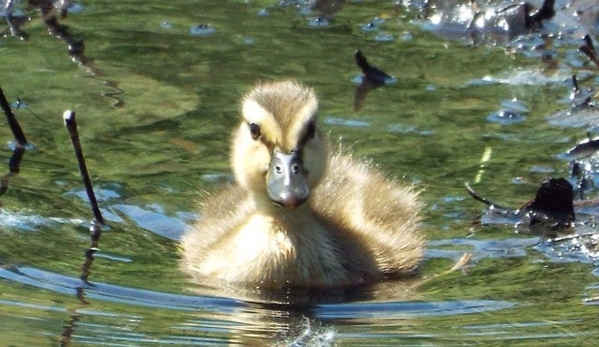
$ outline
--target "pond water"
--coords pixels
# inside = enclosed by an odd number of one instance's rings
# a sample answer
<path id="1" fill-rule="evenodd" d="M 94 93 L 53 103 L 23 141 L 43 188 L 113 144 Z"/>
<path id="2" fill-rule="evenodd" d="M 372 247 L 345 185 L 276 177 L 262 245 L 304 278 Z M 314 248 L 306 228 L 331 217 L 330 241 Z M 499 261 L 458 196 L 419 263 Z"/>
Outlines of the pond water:
<path id="1" fill-rule="evenodd" d="M 547 177 L 570 177 L 571 165 L 559 156 L 586 136 L 590 122 L 549 121 L 570 109 L 571 75 L 577 74 L 582 88 L 596 87 L 598 68 L 577 51 L 583 32 L 597 34 L 596 16 L 581 25 L 570 17 L 565 1 L 557 1 L 558 14 L 541 31 L 514 37 L 491 28 L 474 47 L 464 33 L 464 21 L 457 17 L 425 13 L 420 2 L 362 1 L 331 2 L 327 17 L 306 9 L 304 2 L 267 0 L 185 1 L 77 1 L 60 23 L 68 26 L 68 35 L 50 35 L 35 6 L 18 3 L 13 16 L 32 16 L 21 28 L 28 40 L 10 34 L 8 24 L 0 24 L 7 35 L 0 40 L 0 82 L 30 143 L 0 202 L 0 329 L 4 346 L 153 346 L 254 345 L 309 346 L 594 345 L 599 332 L 596 301 L 599 290 L 597 254 L 575 244 L 544 242 L 538 236 L 515 233 L 514 225 L 480 226 L 472 222 L 486 207 L 470 198 L 463 183 L 505 205 L 517 207 L 533 197 L 539 184 Z M 333 140 L 392 175 L 416 184 L 426 205 L 427 254 L 420 275 L 409 283 L 392 281 L 338 293 L 282 293 L 267 299 L 250 289 L 223 291 L 194 283 L 178 269 L 178 239 L 196 214 L 195 206 L 204 191 L 215 191 L 231 180 L 227 143 L 238 118 L 238 99 L 258 80 L 295 78 L 314 88 L 321 99 L 320 121 Z M 107 227 L 103 231 L 87 283 L 79 279 L 90 242 L 89 224 L 92 217 L 62 115 L 67 108 L 76 111 L 83 148 Z M 367 94 L 357 111 L 353 102 L 361 73 L 353 57 L 357 49 L 394 79 Z M 0 124 L 2 174 L 8 173 L 14 138 L 3 117 Z M 446 273 L 465 252 L 473 254 L 468 269 Z M 304 295 L 311 304 L 291 305 Z M 511 2 L 481 3 L 499 8 Z M 599 12 L 594 4 L 587 2 L 590 14 Z M 584 232 L 594 234 L 593 225 L 584 225 Z"/>

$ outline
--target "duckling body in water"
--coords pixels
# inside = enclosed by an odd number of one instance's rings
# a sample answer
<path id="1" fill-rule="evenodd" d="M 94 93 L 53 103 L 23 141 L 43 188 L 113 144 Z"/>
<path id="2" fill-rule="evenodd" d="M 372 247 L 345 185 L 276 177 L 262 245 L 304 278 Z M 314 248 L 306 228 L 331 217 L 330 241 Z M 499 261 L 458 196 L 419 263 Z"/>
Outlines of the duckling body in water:
<path id="1" fill-rule="evenodd" d="M 355 285 L 415 273 L 424 251 L 424 238 L 420 231 L 420 204 L 413 189 L 389 179 L 366 163 L 357 161 L 340 152 L 330 153 L 328 142 L 316 121 L 318 102 L 313 90 L 293 81 L 284 81 L 259 84 L 244 97 L 242 104 L 242 120 L 233 137 L 231 159 L 236 183 L 220 194 L 210 197 L 201 204 L 201 217 L 182 237 L 182 268 L 190 274 L 223 281 L 248 283 L 268 287 L 302 286 L 324 288 Z"/>

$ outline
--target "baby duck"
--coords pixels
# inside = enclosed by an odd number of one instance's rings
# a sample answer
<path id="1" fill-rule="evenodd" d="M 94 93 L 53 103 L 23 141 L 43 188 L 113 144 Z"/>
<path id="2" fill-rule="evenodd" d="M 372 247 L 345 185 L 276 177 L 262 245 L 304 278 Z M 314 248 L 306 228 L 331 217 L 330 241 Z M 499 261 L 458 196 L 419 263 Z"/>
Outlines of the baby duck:
<path id="1" fill-rule="evenodd" d="M 414 274 L 423 255 L 424 239 L 420 232 L 421 206 L 413 189 L 389 179 L 366 163 L 359 162 L 339 152 L 329 154 L 329 143 L 317 123 L 318 100 L 313 90 L 291 80 L 259 84 L 244 97 L 242 103 L 242 120 L 233 137 L 231 163 L 236 183 L 220 194 L 210 198 L 201 207 L 201 218 L 182 237 L 182 268 L 191 275 L 229 282 L 240 282 L 270 288 L 298 286 L 320 288 L 351 286 L 397 276 Z"/>

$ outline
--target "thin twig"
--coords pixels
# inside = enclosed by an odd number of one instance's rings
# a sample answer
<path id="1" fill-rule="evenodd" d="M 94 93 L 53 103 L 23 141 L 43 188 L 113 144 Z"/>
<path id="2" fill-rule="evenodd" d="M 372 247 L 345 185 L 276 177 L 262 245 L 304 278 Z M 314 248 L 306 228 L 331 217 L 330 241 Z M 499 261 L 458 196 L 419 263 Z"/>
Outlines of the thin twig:
<path id="1" fill-rule="evenodd" d="M 66 110 L 63 115 L 64 122 L 71 139 L 72 144 L 74 148 L 77 159 L 80 172 L 86 192 L 90 202 L 94 218 L 99 224 L 104 225 L 105 223 L 98 205 L 84 157 L 79 137 L 75 116 L 75 112 L 70 110 Z"/>
<path id="2" fill-rule="evenodd" d="M 472 198 L 487 205 L 491 207 L 494 207 L 501 210 L 511 210 L 508 208 L 500 205 L 493 202 L 482 196 L 472 189 L 468 182 L 467 182 L 463 184 L 465 185 L 465 187 Z"/>
<path id="3" fill-rule="evenodd" d="M 574 240 L 579 239 L 596 236 L 596 234 L 591 232 L 592 233 L 587 233 L 577 234 L 567 235 L 559 237 L 556 237 L 546 241 L 549 243 L 554 244 L 566 241 Z"/>
<path id="4" fill-rule="evenodd" d="M 19 124 L 16 119 L 15 115 L 14 115 L 2 89 L 0 87 L 0 105 L 7 118 L 8 123 L 18 145 L 25 147 L 28 143 L 24 134 Z"/>
<path id="5" fill-rule="evenodd" d="M 588 34 L 586 34 L 583 39 L 585 43 L 585 45 L 589 47 L 592 52 L 596 53 L 592 39 L 590 35 Z"/>
<path id="6" fill-rule="evenodd" d="M 94 260 L 94 254 L 98 249 L 99 240 L 101 235 L 101 225 L 104 225 L 105 223 L 98 205 L 93 188 L 81 146 L 75 116 L 75 112 L 68 110 L 63 113 L 64 121 L 77 157 L 79 169 L 92 210 L 94 217 L 91 223 L 90 229 L 91 239 L 91 246 L 86 250 L 85 255 L 86 260 L 82 266 L 82 272 L 80 278 L 85 284 L 92 285 L 88 280 L 91 266 Z"/>

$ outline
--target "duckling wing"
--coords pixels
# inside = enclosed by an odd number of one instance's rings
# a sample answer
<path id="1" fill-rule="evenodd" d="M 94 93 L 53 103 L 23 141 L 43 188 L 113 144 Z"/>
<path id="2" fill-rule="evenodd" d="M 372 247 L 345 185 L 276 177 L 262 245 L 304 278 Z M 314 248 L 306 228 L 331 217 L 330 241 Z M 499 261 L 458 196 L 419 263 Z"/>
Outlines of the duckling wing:
<path id="1" fill-rule="evenodd" d="M 422 258 L 424 250 L 424 239 L 420 230 L 421 216 L 421 206 L 417 194 L 411 186 L 402 185 L 398 182 L 387 178 L 369 163 L 357 161 L 341 153 L 337 153 L 331 156 L 328 169 L 322 182 L 315 190 L 312 205 L 315 211 L 330 224 L 340 226 L 343 238 L 353 239 L 353 244 L 359 244 L 368 249 L 379 269 L 384 274 L 404 274 L 413 273 Z"/>

